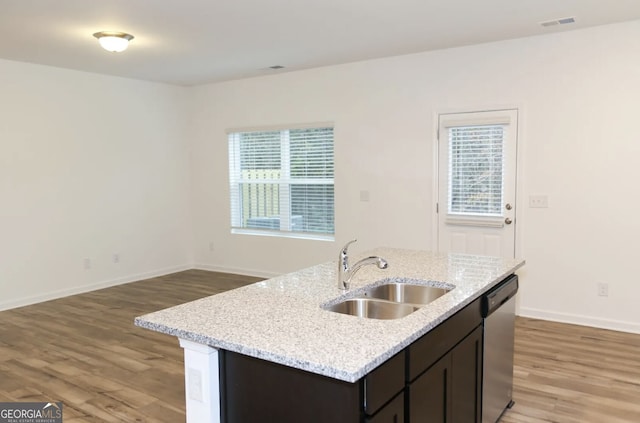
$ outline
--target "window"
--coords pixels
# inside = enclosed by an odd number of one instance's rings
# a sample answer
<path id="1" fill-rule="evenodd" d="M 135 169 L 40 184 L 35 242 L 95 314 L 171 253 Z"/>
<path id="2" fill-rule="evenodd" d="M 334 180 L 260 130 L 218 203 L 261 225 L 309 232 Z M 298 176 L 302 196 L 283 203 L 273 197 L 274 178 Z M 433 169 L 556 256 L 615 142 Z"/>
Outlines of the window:
<path id="1" fill-rule="evenodd" d="M 449 148 L 449 179 L 448 214 L 501 216 L 503 200 L 503 165 L 504 161 L 503 146 L 505 125 L 485 125 L 453 126 L 448 128 Z"/>
<path id="2" fill-rule="evenodd" d="M 228 134 L 231 202 L 231 227 L 233 233 L 271 234 L 285 236 L 298 236 L 308 238 L 333 239 L 334 229 L 334 155 L 332 127 L 242 132 L 233 132 Z"/>

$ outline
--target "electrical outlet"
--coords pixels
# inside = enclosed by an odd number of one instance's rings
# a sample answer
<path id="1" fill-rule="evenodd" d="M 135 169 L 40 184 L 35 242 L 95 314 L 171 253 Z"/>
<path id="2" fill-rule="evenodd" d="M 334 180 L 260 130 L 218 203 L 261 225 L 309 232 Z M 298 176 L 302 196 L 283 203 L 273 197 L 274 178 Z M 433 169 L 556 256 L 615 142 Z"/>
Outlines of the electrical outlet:
<path id="1" fill-rule="evenodd" d="M 597 292 L 598 296 L 607 297 L 608 297 L 608 284 L 602 282 L 597 284 Z"/>
<path id="2" fill-rule="evenodd" d="M 369 202 L 370 200 L 370 192 L 366 190 L 362 190 L 361 192 L 360 190 L 360 201 L 363 202 Z"/>
<path id="3" fill-rule="evenodd" d="M 529 197 L 529 207 L 532 208 L 548 208 L 548 196 L 544 195 L 532 195 L 530 196 Z"/>
<path id="4" fill-rule="evenodd" d="M 196 401 L 203 402 L 202 375 L 200 370 L 189 368 L 187 373 L 188 379 L 187 387 L 189 399 Z"/>
<path id="5" fill-rule="evenodd" d="M 83 262 L 83 266 L 85 270 L 90 270 L 91 268 L 91 259 L 89 258 L 84 258 Z"/>
<path id="6" fill-rule="evenodd" d="M 112 256 L 112 261 L 114 264 L 118 264 L 120 261 L 120 255 L 118 253 L 114 253 Z"/>

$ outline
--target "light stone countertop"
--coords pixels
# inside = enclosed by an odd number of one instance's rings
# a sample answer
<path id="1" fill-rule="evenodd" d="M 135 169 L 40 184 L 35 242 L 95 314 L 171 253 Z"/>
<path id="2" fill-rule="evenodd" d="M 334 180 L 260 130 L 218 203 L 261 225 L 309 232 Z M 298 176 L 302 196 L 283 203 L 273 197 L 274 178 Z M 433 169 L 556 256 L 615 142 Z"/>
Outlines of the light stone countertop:
<path id="1" fill-rule="evenodd" d="M 135 318 L 135 325 L 220 349 L 232 351 L 349 382 L 355 382 L 481 295 L 524 264 L 524 260 L 385 248 L 379 248 L 350 258 L 351 264 L 368 255 L 379 255 L 388 261 L 389 269 L 381 270 L 373 266 L 365 266 L 352 278 L 352 289 L 345 293 L 337 288 L 337 262 L 329 262 Z M 410 282 L 450 288 L 454 286 L 453 290 L 406 317 L 393 320 L 382 320 L 361 318 L 323 310 L 321 306 L 359 295 L 365 287 L 391 281 Z"/>

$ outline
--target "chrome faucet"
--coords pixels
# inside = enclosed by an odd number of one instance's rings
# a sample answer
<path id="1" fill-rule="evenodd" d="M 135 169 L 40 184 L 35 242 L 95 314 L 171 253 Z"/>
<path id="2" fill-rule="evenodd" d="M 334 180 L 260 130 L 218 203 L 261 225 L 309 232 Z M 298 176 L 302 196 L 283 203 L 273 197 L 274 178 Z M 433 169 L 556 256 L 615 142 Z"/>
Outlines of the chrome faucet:
<path id="1" fill-rule="evenodd" d="M 364 266 L 370 264 L 375 264 L 380 269 L 386 269 L 388 265 L 387 261 L 380 257 L 372 256 L 362 259 L 350 267 L 349 265 L 348 250 L 349 245 L 357 241 L 354 239 L 346 244 L 340 251 L 338 263 L 338 289 L 346 290 L 350 288 L 350 283 L 352 278 L 359 269 Z"/>

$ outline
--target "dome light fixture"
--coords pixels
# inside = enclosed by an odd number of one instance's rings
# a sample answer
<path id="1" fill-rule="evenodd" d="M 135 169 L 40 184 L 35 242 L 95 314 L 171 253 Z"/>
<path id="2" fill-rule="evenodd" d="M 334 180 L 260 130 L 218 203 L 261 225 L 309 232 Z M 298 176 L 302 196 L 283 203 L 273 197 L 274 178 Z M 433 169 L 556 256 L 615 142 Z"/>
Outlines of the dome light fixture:
<path id="1" fill-rule="evenodd" d="M 93 36 L 97 38 L 101 46 L 106 50 L 112 52 L 121 52 L 127 49 L 129 43 L 135 36 L 122 32 L 106 31 L 101 31 L 93 34 Z"/>

